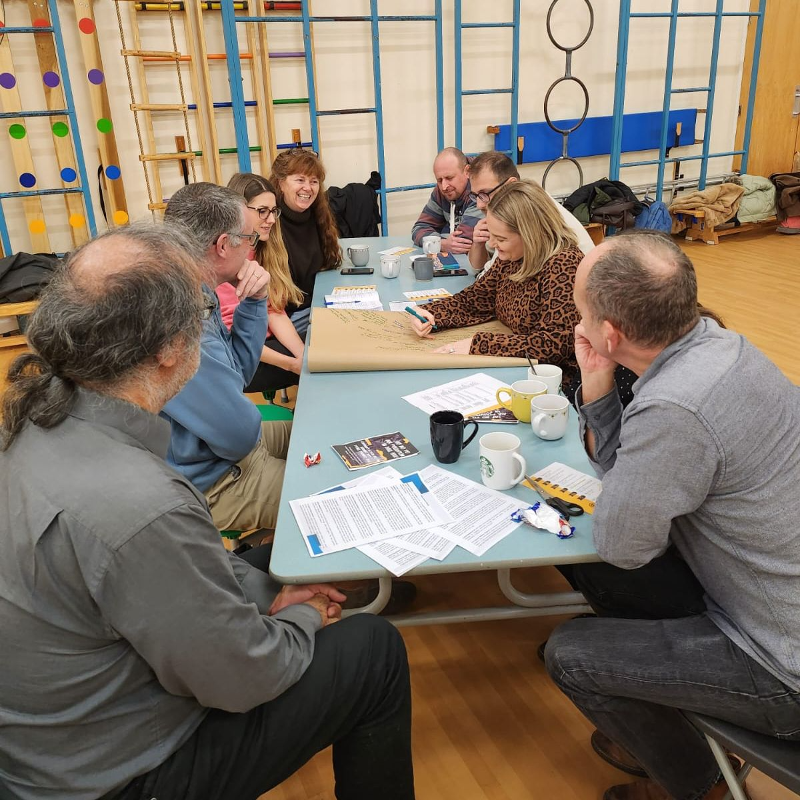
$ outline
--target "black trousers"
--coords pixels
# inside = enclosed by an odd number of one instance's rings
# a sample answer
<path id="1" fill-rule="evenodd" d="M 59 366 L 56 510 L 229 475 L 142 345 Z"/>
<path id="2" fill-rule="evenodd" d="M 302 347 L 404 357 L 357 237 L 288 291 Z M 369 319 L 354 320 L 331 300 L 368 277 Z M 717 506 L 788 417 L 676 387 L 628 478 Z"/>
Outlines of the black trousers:
<path id="1" fill-rule="evenodd" d="M 559 570 L 575 590 L 582 592 L 598 616 L 634 619 L 670 619 L 697 615 L 705 612 L 704 590 L 686 563 L 677 553 L 673 547 L 665 553 L 639 569 L 627 570 L 602 562 L 558 566 Z"/>
<path id="2" fill-rule="evenodd" d="M 404 644 L 397 630 L 383 619 L 372 615 L 356 615 L 318 631 L 312 663 L 298 682 L 278 698 L 241 715 L 212 709 L 191 738 L 158 768 L 132 781 L 113 800 L 254 800 L 289 777 L 318 752 L 332 744 L 336 799 L 350 800 L 414 800 L 411 748 L 411 706 L 409 672 Z M 242 556 L 259 569 L 266 569 L 270 549 L 258 546 Z M 219 680 L 237 680 L 235 675 L 220 675 Z"/>
<path id="3" fill-rule="evenodd" d="M 280 390 L 299 384 L 299 375 L 289 370 L 284 369 L 272 364 L 267 364 L 260 362 L 253 378 L 249 385 L 245 388 L 244 392 L 260 392 Z M 292 352 L 273 337 L 265 341 L 265 346 L 283 355 L 293 356 Z"/>

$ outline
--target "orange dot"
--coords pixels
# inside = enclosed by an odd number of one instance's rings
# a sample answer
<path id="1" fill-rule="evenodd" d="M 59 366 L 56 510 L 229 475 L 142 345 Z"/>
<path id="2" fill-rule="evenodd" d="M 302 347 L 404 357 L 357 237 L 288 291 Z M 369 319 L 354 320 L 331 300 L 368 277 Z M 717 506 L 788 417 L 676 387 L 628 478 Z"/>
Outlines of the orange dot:
<path id="1" fill-rule="evenodd" d="M 34 27 L 49 27 L 50 25 L 49 20 L 42 18 L 36 18 L 32 23 Z"/>
<path id="2" fill-rule="evenodd" d="M 46 228 L 45 224 L 43 220 L 38 219 L 30 222 L 29 227 L 29 231 L 34 234 L 40 234 L 45 232 Z"/>
<path id="3" fill-rule="evenodd" d="M 120 225 L 126 224 L 129 220 L 129 216 L 124 210 L 119 210 L 114 213 L 112 218 L 115 224 Z"/>
<path id="4" fill-rule="evenodd" d="M 72 214 L 69 218 L 69 224 L 74 228 L 79 228 L 85 226 L 85 219 L 83 215 L 79 214 Z"/>

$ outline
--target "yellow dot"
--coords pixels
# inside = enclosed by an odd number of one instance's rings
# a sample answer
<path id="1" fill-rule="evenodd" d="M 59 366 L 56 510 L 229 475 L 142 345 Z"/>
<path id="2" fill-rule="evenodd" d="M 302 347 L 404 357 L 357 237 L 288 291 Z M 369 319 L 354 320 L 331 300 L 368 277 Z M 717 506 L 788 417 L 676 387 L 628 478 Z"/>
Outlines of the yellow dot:
<path id="1" fill-rule="evenodd" d="M 34 234 L 40 234 L 45 232 L 46 228 L 44 221 L 38 219 L 30 222 L 29 227 L 29 231 Z"/>
<path id="2" fill-rule="evenodd" d="M 118 225 L 122 225 L 126 224 L 129 220 L 129 216 L 124 210 L 119 210 L 113 213 L 113 219 L 114 223 Z"/>
<path id="3" fill-rule="evenodd" d="M 72 214 L 69 218 L 69 224 L 74 228 L 79 228 L 85 226 L 85 218 L 80 214 Z"/>

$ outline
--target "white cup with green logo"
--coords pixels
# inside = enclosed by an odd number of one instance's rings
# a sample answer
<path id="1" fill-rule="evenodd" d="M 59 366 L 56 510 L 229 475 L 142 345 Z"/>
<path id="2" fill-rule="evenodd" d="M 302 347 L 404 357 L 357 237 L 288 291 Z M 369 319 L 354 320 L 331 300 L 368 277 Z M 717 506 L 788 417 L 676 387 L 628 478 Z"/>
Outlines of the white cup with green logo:
<path id="1" fill-rule="evenodd" d="M 519 438 L 511 433 L 496 432 L 483 435 L 479 440 L 481 477 L 484 485 L 491 489 L 498 490 L 507 490 L 513 488 L 525 478 L 526 472 L 526 461 L 520 454 L 521 442 Z"/>

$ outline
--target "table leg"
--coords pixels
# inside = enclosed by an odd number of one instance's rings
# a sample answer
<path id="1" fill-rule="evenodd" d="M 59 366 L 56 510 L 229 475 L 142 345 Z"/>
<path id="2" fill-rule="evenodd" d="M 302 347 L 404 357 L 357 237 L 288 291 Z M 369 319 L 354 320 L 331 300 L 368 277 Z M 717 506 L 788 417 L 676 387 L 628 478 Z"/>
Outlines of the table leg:
<path id="1" fill-rule="evenodd" d="M 356 614 L 367 613 L 378 614 L 386 605 L 390 599 L 392 587 L 392 579 L 388 577 L 382 577 L 378 579 L 379 583 L 379 590 L 375 600 L 365 606 L 358 608 L 344 610 L 342 613 L 343 618 Z"/>
<path id="2" fill-rule="evenodd" d="M 510 569 L 499 569 L 497 573 L 499 587 L 506 598 L 516 605 L 526 608 L 532 608 L 549 610 L 556 607 L 569 606 L 568 611 L 550 611 L 550 613 L 582 613 L 591 611 L 582 594 L 574 591 L 567 592 L 526 594 L 521 592 L 513 586 Z"/>

